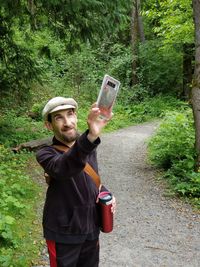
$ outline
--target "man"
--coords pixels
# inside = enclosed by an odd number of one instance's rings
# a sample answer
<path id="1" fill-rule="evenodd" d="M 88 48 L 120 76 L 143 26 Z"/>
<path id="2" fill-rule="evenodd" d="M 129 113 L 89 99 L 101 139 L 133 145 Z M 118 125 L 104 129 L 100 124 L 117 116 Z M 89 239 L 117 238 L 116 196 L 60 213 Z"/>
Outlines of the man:
<path id="1" fill-rule="evenodd" d="M 43 215 L 43 226 L 44 236 L 46 240 L 49 254 L 51 267 L 97 267 L 99 262 L 99 217 L 96 203 L 99 190 L 107 190 L 104 188 L 98 189 L 91 177 L 83 169 L 88 162 L 94 170 L 98 173 L 96 153 L 96 149 L 100 142 L 100 134 L 102 130 L 108 123 L 112 116 L 106 120 L 99 117 L 100 111 L 98 107 L 94 104 L 91 108 L 87 119 L 88 129 L 80 136 L 77 131 L 77 115 L 76 113 L 78 106 L 75 100 L 71 98 L 55 97 L 46 104 L 43 110 L 43 117 L 47 128 L 54 133 L 53 142 L 52 146 L 43 146 L 37 153 L 36 158 L 47 174 L 51 178 L 47 192 Z M 59 146 L 65 147 L 66 152 L 59 149 Z M 113 208 L 116 205 L 114 200 Z"/>

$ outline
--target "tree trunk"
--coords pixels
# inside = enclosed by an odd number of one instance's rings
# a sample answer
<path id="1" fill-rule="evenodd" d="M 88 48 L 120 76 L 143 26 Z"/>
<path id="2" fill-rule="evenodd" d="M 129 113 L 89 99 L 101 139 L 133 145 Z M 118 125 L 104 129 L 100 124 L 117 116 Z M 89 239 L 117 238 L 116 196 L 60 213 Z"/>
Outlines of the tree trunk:
<path id="1" fill-rule="evenodd" d="M 137 0 L 137 7 L 138 15 L 137 13 L 138 17 L 138 24 L 139 34 L 140 40 L 143 44 L 145 42 L 145 38 L 144 29 L 143 23 L 141 15 L 141 1 L 139 0 Z"/>
<path id="2" fill-rule="evenodd" d="M 193 57 L 194 51 L 193 53 L 194 45 L 192 44 L 183 44 L 183 89 L 182 96 L 184 100 L 189 100 L 191 97 L 191 88 L 193 72 L 193 66 L 192 62 L 194 59 L 194 55 Z"/>
<path id="3" fill-rule="evenodd" d="M 192 93 L 192 104 L 194 117 L 195 129 L 195 146 L 197 153 L 198 157 L 197 162 L 197 166 L 199 169 L 200 165 L 200 14 L 200 0 L 193 0 L 193 13 L 195 28 L 195 67 L 193 84 Z"/>
<path id="4" fill-rule="evenodd" d="M 30 14 L 30 22 L 31 28 L 33 31 L 37 29 L 36 16 L 36 7 L 34 1 L 35 0 L 28 0 L 28 10 Z"/>
<path id="5" fill-rule="evenodd" d="M 145 38 L 143 25 L 142 18 L 140 15 L 140 8 L 141 4 L 140 0 L 134 0 L 133 2 L 133 6 L 131 18 L 131 39 L 132 57 L 132 81 L 131 85 L 136 85 L 138 82 L 137 72 L 138 60 L 138 45 L 139 41 L 144 42 L 145 42 Z"/>
<path id="6" fill-rule="evenodd" d="M 136 85 L 138 83 L 137 72 L 137 58 L 138 52 L 137 48 L 138 42 L 138 15 L 137 4 L 137 0 L 135 0 L 133 4 L 132 14 L 131 19 L 131 39 L 132 57 L 132 85 Z"/>

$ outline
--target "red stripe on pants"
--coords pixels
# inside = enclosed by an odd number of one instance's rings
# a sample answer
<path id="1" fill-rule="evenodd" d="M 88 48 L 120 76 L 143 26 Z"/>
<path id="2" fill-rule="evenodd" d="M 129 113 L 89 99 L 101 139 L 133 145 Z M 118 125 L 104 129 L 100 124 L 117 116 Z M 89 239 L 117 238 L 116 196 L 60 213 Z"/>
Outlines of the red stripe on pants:
<path id="1" fill-rule="evenodd" d="M 57 267 L 56 254 L 55 242 L 50 240 L 46 240 L 47 245 L 48 249 L 49 256 L 50 260 L 50 267 Z"/>

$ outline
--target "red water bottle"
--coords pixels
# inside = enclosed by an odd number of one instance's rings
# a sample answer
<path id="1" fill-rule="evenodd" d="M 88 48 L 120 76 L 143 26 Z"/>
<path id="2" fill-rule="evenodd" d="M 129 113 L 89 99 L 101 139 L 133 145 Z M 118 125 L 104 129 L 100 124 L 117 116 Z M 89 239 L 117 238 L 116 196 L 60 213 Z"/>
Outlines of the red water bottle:
<path id="1" fill-rule="evenodd" d="M 113 229 L 113 213 L 111 212 L 112 202 L 112 194 L 109 192 L 101 192 L 98 197 L 99 197 L 99 201 L 101 217 L 101 231 L 105 233 L 108 233 L 112 231 Z"/>

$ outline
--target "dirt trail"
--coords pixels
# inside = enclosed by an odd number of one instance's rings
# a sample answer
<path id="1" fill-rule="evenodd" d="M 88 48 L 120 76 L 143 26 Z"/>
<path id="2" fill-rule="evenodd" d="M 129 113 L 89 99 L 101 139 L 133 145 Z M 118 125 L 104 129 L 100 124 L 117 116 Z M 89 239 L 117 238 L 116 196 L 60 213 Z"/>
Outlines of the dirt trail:
<path id="1" fill-rule="evenodd" d="M 112 266 L 125 267 L 149 267 L 154 266 L 165 267 L 185 266 L 196 267 L 200 266 L 200 215 L 194 213 L 190 207 L 175 199 L 168 199 L 163 196 L 164 191 L 155 178 L 155 171 L 145 163 L 146 153 L 146 149 L 145 140 L 152 135 L 156 125 L 151 123 L 135 126 L 120 130 L 114 133 L 108 134 L 103 136 L 101 145 L 99 148 L 99 161 L 100 173 L 105 183 L 114 194 L 117 199 L 118 207 L 115 222 L 115 226 L 114 231 L 110 234 L 101 234 L 101 262 L 100 267 L 108 267 Z"/>
<path id="2" fill-rule="evenodd" d="M 102 143 L 98 149 L 99 168 L 103 182 L 114 194 L 117 200 L 117 213 L 115 217 L 115 226 L 113 232 L 109 234 L 100 234 L 101 244 L 100 267 L 174 267 L 178 266 L 183 267 L 200 267 L 200 215 L 193 212 L 189 205 L 184 204 L 179 200 L 164 197 L 164 190 L 162 185 L 155 180 L 155 170 L 146 164 L 146 146 L 145 142 L 153 133 L 156 127 L 156 123 L 147 123 L 140 125 L 131 127 L 107 134 L 102 135 Z"/>

